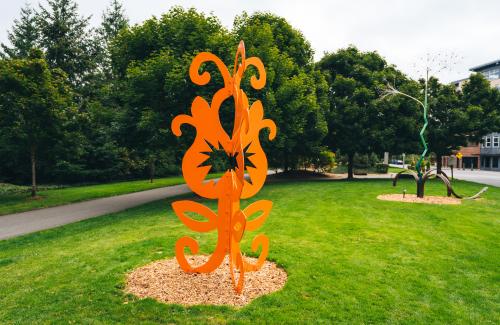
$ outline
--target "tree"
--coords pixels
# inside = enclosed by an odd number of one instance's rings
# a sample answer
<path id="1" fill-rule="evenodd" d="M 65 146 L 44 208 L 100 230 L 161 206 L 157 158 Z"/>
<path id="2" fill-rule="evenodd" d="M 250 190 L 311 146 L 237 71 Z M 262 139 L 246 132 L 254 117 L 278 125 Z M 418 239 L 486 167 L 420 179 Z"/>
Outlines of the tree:
<path id="1" fill-rule="evenodd" d="M 232 40 L 230 35 L 214 16 L 206 16 L 193 9 L 185 10 L 179 7 L 174 7 L 159 19 L 155 18 L 147 20 L 142 24 L 127 28 L 120 32 L 111 45 L 113 71 L 118 76 L 117 81 L 120 85 L 120 96 L 123 100 L 123 113 L 120 120 L 119 144 L 126 147 L 131 157 L 137 164 L 145 167 L 151 180 L 155 177 L 156 172 L 165 173 L 179 172 L 179 166 L 183 151 L 189 146 L 192 140 L 189 136 L 179 139 L 171 134 L 170 125 L 174 116 L 189 111 L 193 99 L 198 95 L 210 100 L 214 92 L 222 86 L 222 79 L 213 65 L 207 64 L 202 68 L 211 72 L 212 80 L 206 87 L 199 87 L 190 82 L 188 73 L 190 64 L 195 55 L 202 51 L 210 51 L 222 57 L 226 62 L 230 52 L 234 52 L 235 45 L 230 51 Z M 230 112 L 223 109 L 221 119 L 225 119 Z"/>
<path id="2" fill-rule="evenodd" d="M 389 80 L 397 80 L 404 87 L 408 87 L 408 81 L 403 74 L 387 64 L 383 58 L 375 52 L 361 52 L 356 48 L 352 46 L 334 53 L 326 54 L 317 65 L 328 75 L 330 105 L 326 115 L 328 123 L 328 135 L 325 141 L 332 150 L 339 150 L 348 157 L 348 179 L 353 179 L 354 154 L 363 154 L 396 148 L 401 151 L 406 147 L 408 136 L 415 129 L 415 118 L 417 110 L 414 104 L 405 99 L 392 103 L 380 100 L 379 92 Z"/>
<path id="3" fill-rule="evenodd" d="M 468 136 L 471 140 L 479 141 L 485 134 L 498 131 L 500 128 L 500 90 L 491 87 L 489 81 L 481 74 L 472 74 L 469 79 L 462 88 L 461 95 L 463 104 L 469 113 L 469 117 L 468 118 L 471 124 Z"/>
<path id="4" fill-rule="evenodd" d="M 122 30 L 128 26 L 128 19 L 125 14 L 123 7 L 120 1 L 116 0 L 112 0 L 109 7 L 105 11 L 102 16 L 102 20 L 101 27 L 99 30 L 100 35 L 101 35 L 108 45 L 118 34 Z"/>
<path id="5" fill-rule="evenodd" d="M 0 60 L 0 125 L 0 137 L 2 165 L 9 156 L 9 152 L 20 150 L 29 153 L 32 184 L 32 196 L 36 196 L 37 176 L 37 165 L 40 155 L 47 152 L 63 137 L 65 122 L 71 119 L 75 111 L 71 103 L 71 93 L 65 81 L 66 75 L 61 70 L 51 70 L 40 51 L 32 51 L 32 55 L 26 59 Z"/>
<path id="6" fill-rule="evenodd" d="M 35 11 L 28 3 L 21 9 L 20 20 L 14 20 L 14 26 L 12 27 L 12 31 L 8 32 L 8 38 L 11 44 L 11 47 L 2 43 L 1 47 L 3 51 L 2 56 L 12 58 L 26 58 L 32 49 L 38 47 L 39 37 L 40 37 L 36 22 L 38 17 Z"/>
<path id="7" fill-rule="evenodd" d="M 299 163 L 305 161 L 309 162 L 319 157 L 323 148 L 322 141 L 327 132 L 327 127 L 323 112 L 328 107 L 327 86 L 324 75 L 315 69 L 313 62 L 313 52 L 310 45 L 301 33 L 290 25 L 284 18 L 268 13 L 256 13 L 250 16 L 243 14 L 235 19 L 233 31 L 237 39 L 245 40 L 247 56 L 258 56 L 264 63 L 267 73 L 266 87 L 260 92 L 254 92 L 247 86 L 249 98 L 253 100 L 259 99 L 263 102 L 266 116 L 274 120 L 277 126 L 279 136 L 272 142 L 263 142 L 271 166 L 282 168 L 286 171 L 298 167 Z M 248 86 L 248 75 L 246 81 Z"/>
<path id="8" fill-rule="evenodd" d="M 171 51 L 174 57 L 180 58 L 186 55 L 192 58 L 200 51 L 210 51 L 219 56 L 225 61 L 231 59 L 228 45 L 232 40 L 217 18 L 212 15 L 205 15 L 198 12 L 193 8 L 186 10 L 177 6 L 172 8 L 159 18 L 154 17 L 145 21 L 140 25 L 133 26 L 123 30 L 115 40 L 110 50 L 112 55 L 113 67 L 120 76 L 125 76 L 129 64 L 133 61 L 142 61 L 167 49 Z"/>
<path id="9" fill-rule="evenodd" d="M 440 84 L 436 78 L 430 78 L 428 83 L 429 97 L 428 126 L 426 130 L 426 136 L 430 150 L 436 154 L 437 173 L 441 173 L 442 165 L 442 156 L 450 155 L 453 151 L 466 144 L 468 135 L 472 132 L 472 126 L 470 118 L 475 112 L 476 108 L 470 106 L 468 110 L 463 106 L 453 85 L 446 85 Z"/>
<path id="10" fill-rule="evenodd" d="M 79 88 L 85 85 L 89 76 L 94 72 L 96 64 L 94 59 L 97 55 L 98 47 L 92 31 L 88 26 L 90 17 L 81 17 L 78 12 L 78 7 L 74 0 L 47 0 L 47 7 L 40 5 L 40 11 L 37 20 L 37 25 L 41 34 L 40 43 L 41 48 L 44 50 L 47 62 L 51 68 L 59 68 L 66 73 L 71 83 L 74 87 Z"/>
<path id="11" fill-rule="evenodd" d="M 124 11 L 123 7 L 120 1 L 116 0 L 112 0 L 110 5 L 102 15 L 102 22 L 100 28 L 97 30 L 100 37 L 102 61 L 100 64 L 104 73 L 108 79 L 112 78 L 111 53 L 110 55 L 109 49 L 112 42 L 121 30 L 123 30 L 127 27 L 129 23 Z"/>

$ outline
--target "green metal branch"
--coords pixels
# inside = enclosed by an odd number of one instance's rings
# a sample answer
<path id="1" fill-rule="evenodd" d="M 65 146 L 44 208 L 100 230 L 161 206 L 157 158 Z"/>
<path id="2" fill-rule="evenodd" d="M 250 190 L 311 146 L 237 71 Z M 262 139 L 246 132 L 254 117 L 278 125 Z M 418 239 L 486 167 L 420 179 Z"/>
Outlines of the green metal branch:
<path id="1" fill-rule="evenodd" d="M 417 163 L 416 164 L 415 168 L 418 174 L 420 182 L 422 180 L 422 176 L 421 165 L 428 151 L 428 147 L 424 137 L 425 129 L 427 128 L 428 122 L 427 116 L 428 100 L 428 70 L 427 68 L 427 73 L 425 81 L 425 90 L 424 97 L 423 110 L 424 124 L 419 134 L 420 136 L 421 141 L 424 147 L 424 150 L 421 155 Z"/>

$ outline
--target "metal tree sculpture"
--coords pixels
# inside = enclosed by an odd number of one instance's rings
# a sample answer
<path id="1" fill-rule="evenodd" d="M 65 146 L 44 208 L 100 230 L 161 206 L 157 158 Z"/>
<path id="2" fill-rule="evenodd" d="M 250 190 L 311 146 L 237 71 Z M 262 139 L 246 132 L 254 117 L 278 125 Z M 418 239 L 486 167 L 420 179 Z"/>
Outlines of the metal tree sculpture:
<path id="1" fill-rule="evenodd" d="M 410 170 L 404 170 L 395 175 L 393 182 L 393 186 L 396 186 L 398 178 L 403 174 L 407 173 L 413 176 L 417 184 L 417 197 L 422 198 L 424 197 L 424 187 L 427 180 L 434 178 L 438 178 L 443 181 L 447 188 L 447 195 L 448 197 L 452 195 L 458 198 L 464 198 L 464 196 L 457 194 L 453 189 L 449 177 L 442 171 L 438 174 L 436 170 L 429 170 L 424 173 L 422 171 L 422 163 L 426 156 L 429 148 L 425 139 L 425 131 L 428 125 L 428 86 L 430 69 L 428 65 L 425 70 L 424 91 L 424 102 L 412 96 L 402 92 L 390 85 L 385 89 L 381 99 L 388 96 L 395 95 L 401 95 L 409 98 L 417 102 L 423 109 L 423 117 L 424 123 L 422 128 L 419 133 L 420 139 L 424 149 L 420 156 L 418 161 L 415 166 L 415 172 Z M 450 67 L 444 60 L 437 58 L 429 59 L 429 55 L 427 58 L 427 64 L 435 62 L 438 60 L 437 64 L 441 64 L 441 67 L 435 72 L 439 72 Z M 487 190 L 487 186 L 476 194 L 467 199 L 474 199 Z M 453 56 L 450 58 L 454 59 L 457 57 Z"/>
<path id="2" fill-rule="evenodd" d="M 214 62 L 220 72 L 224 81 L 224 86 L 215 93 L 210 104 L 203 98 L 197 95 L 192 104 L 191 115 L 178 115 L 172 122 L 172 131 L 177 136 L 181 136 L 181 125 L 186 124 L 192 125 L 196 130 L 196 136 L 193 143 L 183 156 L 182 167 L 183 175 L 187 184 L 193 192 L 203 197 L 218 200 L 218 211 L 216 212 L 201 204 L 190 200 L 175 201 L 171 206 L 181 221 L 190 229 L 199 232 L 218 231 L 218 240 L 215 250 L 206 263 L 198 266 L 190 265 L 184 253 L 186 246 L 194 255 L 199 251 L 199 245 L 193 238 L 185 236 L 177 241 L 175 249 L 177 261 L 182 269 L 187 272 L 209 273 L 219 267 L 226 255 L 229 255 L 229 263 L 231 279 L 236 292 L 241 293 L 244 283 L 244 273 L 259 270 L 267 258 L 269 242 L 265 235 L 259 234 L 253 239 L 251 247 L 255 253 L 261 247 L 260 255 L 255 265 L 246 261 L 240 249 L 240 243 L 245 231 L 255 231 L 264 223 L 272 207 L 272 202 L 267 200 L 259 200 L 241 210 L 240 199 L 252 197 L 261 189 L 267 176 L 268 166 L 266 157 L 259 140 L 260 129 L 269 128 L 269 141 L 276 136 L 276 126 L 272 120 L 263 119 L 263 107 L 261 101 L 255 101 L 249 107 L 249 101 L 244 91 L 240 89 L 240 84 L 247 66 L 254 66 L 258 72 L 258 77 L 251 76 L 250 85 L 257 90 L 262 89 L 266 81 L 266 74 L 261 60 L 256 57 L 246 58 L 244 44 L 241 40 L 236 53 L 232 76 L 225 64 L 215 55 L 205 52 L 199 53 L 194 59 L 189 70 L 190 77 L 193 83 L 202 86 L 210 82 L 210 74 L 206 71 L 199 75 L 200 66 L 206 62 Z M 218 181 L 204 181 L 212 166 L 204 164 L 215 151 L 223 151 L 232 165 Z M 231 97 L 235 100 L 234 129 L 230 137 L 223 128 L 219 118 L 219 111 L 222 103 Z M 191 211 L 205 217 L 207 221 L 194 220 L 185 214 Z M 248 220 L 247 218 L 257 213 L 257 217 Z M 248 180 L 244 177 L 247 170 Z M 239 271 L 238 278 L 235 270 Z"/>
<path id="3" fill-rule="evenodd" d="M 426 74 L 424 90 L 424 102 L 412 96 L 402 92 L 390 85 L 388 85 L 382 97 L 383 98 L 387 96 L 396 95 L 401 95 L 409 98 L 415 101 L 421 105 L 423 109 L 423 115 L 424 123 L 422 128 L 419 133 L 420 139 L 424 149 L 419 158 L 415 166 L 416 174 L 412 171 L 406 170 L 397 174 L 394 181 L 394 187 L 400 174 L 405 173 L 409 173 L 413 174 L 417 183 L 417 196 L 421 198 L 424 196 L 424 189 L 425 181 L 430 177 L 424 177 L 421 165 L 427 154 L 428 150 L 428 146 L 424 136 L 425 135 L 425 131 L 428 125 L 427 113 L 428 109 L 428 90 L 429 68 L 426 69 Z"/>

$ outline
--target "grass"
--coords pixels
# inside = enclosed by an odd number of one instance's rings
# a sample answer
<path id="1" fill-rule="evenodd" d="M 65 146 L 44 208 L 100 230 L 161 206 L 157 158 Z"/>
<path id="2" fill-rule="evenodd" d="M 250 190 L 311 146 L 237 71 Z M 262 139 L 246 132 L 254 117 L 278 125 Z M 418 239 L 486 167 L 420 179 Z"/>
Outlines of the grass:
<path id="1" fill-rule="evenodd" d="M 388 169 L 388 173 L 398 173 L 404 170 L 407 170 L 402 168 L 389 166 Z"/>
<path id="2" fill-rule="evenodd" d="M 383 174 L 382 172 L 378 171 L 376 167 L 361 168 L 355 167 L 353 169 L 354 174 Z M 336 174 L 347 174 L 348 170 L 348 169 L 347 165 L 345 165 L 339 164 L 329 172 Z M 388 168 L 388 173 L 393 172 L 389 166 Z"/>
<path id="3" fill-rule="evenodd" d="M 38 197 L 33 199 L 30 195 L 30 187 L 26 190 L 22 187 L 5 184 L 0 188 L 5 188 L 5 191 L 0 191 L 0 216 L 6 214 L 22 212 L 37 209 L 55 206 L 99 198 L 114 196 L 124 194 L 152 189 L 181 184 L 185 182 L 182 176 L 172 176 L 170 177 L 155 179 L 152 184 L 149 180 L 141 180 L 117 182 L 95 185 L 79 186 L 58 188 L 44 187 L 42 186 L 37 193 Z M 215 178 L 221 175 L 219 174 L 210 174 L 207 178 Z"/>
<path id="4" fill-rule="evenodd" d="M 189 232 L 172 213 L 169 201 L 163 200 L 118 213 L 0 242 L 0 323 L 86 323 L 99 324 L 122 323 L 133 324 L 172 323 L 321 323 L 496 324 L 500 322 L 499 254 L 500 188 L 490 187 L 483 200 L 465 201 L 460 206 L 445 206 L 401 203 L 376 200 L 377 194 L 401 192 L 404 187 L 414 193 L 414 182 L 404 178 L 396 189 L 390 186 L 390 180 L 328 181 L 290 182 L 269 184 L 252 200 L 266 198 L 274 201 L 274 207 L 268 220 L 261 230 L 270 237 L 270 258 L 287 269 L 289 279 L 284 289 L 269 296 L 261 297 L 242 309 L 208 306 L 186 307 L 162 304 L 150 299 L 141 300 L 123 293 L 125 274 L 138 267 L 155 260 L 172 257 L 176 240 Z M 203 252 L 210 253 L 215 245 L 215 233 L 196 234 Z M 469 195 L 478 191 L 482 185 L 456 181 L 457 191 Z M 426 187 L 428 195 L 442 195 L 446 190 L 441 183 L 431 182 Z M 246 252 L 254 234 L 247 233 L 244 239 Z M 208 202 L 209 207 L 216 208 L 216 202 Z"/>

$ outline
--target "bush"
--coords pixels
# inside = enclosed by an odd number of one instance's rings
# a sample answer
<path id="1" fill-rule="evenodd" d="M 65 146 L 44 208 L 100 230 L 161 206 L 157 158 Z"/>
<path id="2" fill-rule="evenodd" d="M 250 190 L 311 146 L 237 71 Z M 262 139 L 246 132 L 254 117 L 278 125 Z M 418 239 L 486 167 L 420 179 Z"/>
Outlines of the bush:
<path id="1" fill-rule="evenodd" d="M 388 172 L 388 168 L 389 166 L 387 164 L 379 163 L 377 165 L 376 163 L 375 169 L 376 173 L 380 173 L 384 174 Z"/>
<path id="2" fill-rule="evenodd" d="M 335 161 L 335 154 L 332 152 L 328 150 L 322 150 L 317 158 L 315 163 L 314 164 L 314 168 L 319 171 L 321 172 L 325 172 L 330 171 L 334 168 L 336 164 Z"/>

